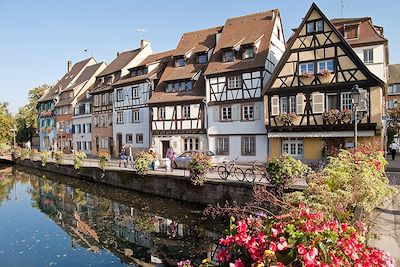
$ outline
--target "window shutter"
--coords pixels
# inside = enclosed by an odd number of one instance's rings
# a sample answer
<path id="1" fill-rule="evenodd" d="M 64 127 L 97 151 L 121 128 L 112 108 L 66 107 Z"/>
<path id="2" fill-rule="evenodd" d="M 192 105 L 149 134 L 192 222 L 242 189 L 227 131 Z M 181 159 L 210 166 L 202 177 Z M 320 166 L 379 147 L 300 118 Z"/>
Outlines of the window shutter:
<path id="1" fill-rule="evenodd" d="M 312 109 L 314 114 L 321 113 L 322 113 L 325 111 L 324 98 L 324 94 L 322 93 L 313 93 L 312 96 Z"/>
<path id="2" fill-rule="evenodd" d="M 261 107 L 260 109 L 261 103 L 254 103 L 254 119 L 256 120 L 260 120 L 261 116 Z"/>
<path id="3" fill-rule="evenodd" d="M 214 105 L 213 116 L 214 121 L 218 121 L 220 120 L 220 116 L 219 114 L 220 110 L 220 106 L 216 105 L 215 107 Z"/>
<path id="4" fill-rule="evenodd" d="M 296 95 L 296 113 L 300 115 L 300 114 L 304 114 L 305 102 L 305 98 L 304 94 L 300 93 Z"/>
<path id="5" fill-rule="evenodd" d="M 241 113 L 240 106 L 239 104 L 236 104 L 232 105 L 232 119 L 233 121 L 237 121 L 240 120 L 240 115 Z"/>
<path id="6" fill-rule="evenodd" d="M 72 132 L 74 135 L 75 131 L 75 125 L 72 125 Z"/>
<path id="7" fill-rule="evenodd" d="M 139 122 L 142 122 L 143 120 L 143 110 L 141 107 L 139 110 Z"/>
<path id="8" fill-rule="evenodd" d="M 275 116 L 279 115 L 279 96 L 272 96 L 271 99 L 271 116 Z"/>

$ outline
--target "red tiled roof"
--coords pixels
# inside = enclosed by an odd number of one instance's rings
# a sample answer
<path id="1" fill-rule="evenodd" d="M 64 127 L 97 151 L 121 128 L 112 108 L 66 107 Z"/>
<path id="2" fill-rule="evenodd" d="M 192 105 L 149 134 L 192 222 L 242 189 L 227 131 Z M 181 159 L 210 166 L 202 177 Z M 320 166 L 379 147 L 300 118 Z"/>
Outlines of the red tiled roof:
<path id="1" fill-rule="evenodd" d="M 99 77 L 105 76 L 111 74 L 112 74 L 119 71 L 129 64 L 137 55 L 141 50 L 140 48 L 138 49 L 133 50 L 129 51 L 126 51 L 119 53 L 117 57 L 96 77 Z"/>

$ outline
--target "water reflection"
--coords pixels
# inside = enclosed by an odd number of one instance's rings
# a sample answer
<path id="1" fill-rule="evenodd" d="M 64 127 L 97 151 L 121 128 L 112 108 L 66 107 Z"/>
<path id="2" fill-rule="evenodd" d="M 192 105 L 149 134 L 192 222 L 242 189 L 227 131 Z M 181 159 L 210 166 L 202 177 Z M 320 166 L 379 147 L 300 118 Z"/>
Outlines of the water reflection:
<path id="1" fill-rule="evenodd" d="M 25 264 L 31 264 L 30 257 L 44 256 L 43 262 L 40 266 L 50 265 L 71 266 L 107 266 L 111 264 L 124 265 L 131 264 L 135 266 L 153 266 L 174 265 L 177 259 L 201 259 L 207 257 L 207 253 L 213 252 L 211 244 L 218 238 L 219 227 L 201 216 L 201 208 L 174 201 L 147 196 L 105 186 L 101 186 L 66 177 L 62 177 L 52 174 L 47 176 L 40 172 L 24 169 L 15 169 L 2 167 L 0 173 L 0 201 L 8 206 L 17 206 L 11 214 L 7 214 L 7 207 L 0 206 L 0 216 L 5 215 L 15 229 L 7 229 L 18 232 L 20 228 L 32 228 L 32 235 L 36 230 L 39 236 L 41 232 L 37 229 L 56 229 L 49 235 L 53 238 L 52 242 L 44 240 L 51 252 L 53 244 L 57 244 L 64 251 L 62 255 L 73 257 L 72 261 L 62 261 L 61 252 L 57 254 L 55 259 L 47 259 L 45 254 L 32 248 L 32 254 L 27 256 Z M 22 214 L 32 212 L 32 207 L 38 209 L 51 220 L 42 219 L 36 220 L 34 226 L 29 220 L 12 224 Z M 12 236 L 7 236 L 0 228 L 0 237 L 14 243 L 18 241 Z M 19 197 L 31 205 L 14 205 Z M 6 258 L 14 256 L 13 251 L 2 250 Z M 18 266 L 22 262 L 9 260 L 9 266 Z M 17 185 L 25 190 L 17 190 Z M 0 245 L 5 245 L 3 240 Z"/>

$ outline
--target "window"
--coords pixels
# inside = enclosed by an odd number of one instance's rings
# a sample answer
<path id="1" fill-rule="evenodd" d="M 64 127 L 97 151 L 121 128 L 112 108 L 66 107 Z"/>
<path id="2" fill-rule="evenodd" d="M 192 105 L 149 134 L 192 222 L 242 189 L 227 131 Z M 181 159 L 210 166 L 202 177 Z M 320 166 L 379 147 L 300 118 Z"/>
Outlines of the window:
<path id="1" fill-rule="evenodd" d="M 207 63 L 208 61 L 208 57 L 206 53 L 201 53 L 203 54 L 199 54 L 198 57 L 198 63 L 200 64 Z"/>
<path id="2" fill-rule="evenodd" d="M 296 113 L 296 96 L 290 96 L 289 99 L 289 112 L 292 113 Z"/>
<path id="3" fill-rule="evenodd" d="M 281 97 L 280 100 L 280 111 L 281 115 L 283 113 L 288 113 L 288 106 L 287 97 Z"/>
<path id="4" fill-rule="evenodd" d="M 224 106 L 226 107 L 221 107 L 221 120 L 224 121 L 228 121 L 232 120 L 232 107 L 230 106 Z"/>
<path id="5" fill-rule="evenodd" d="M 241 141 L 241 147 L 242 155 L 245 156 L 252 156 L 256 155 L 256 137 L 254 136 L 242 136 Z"/>
<path id="6" fill-rule="evenodd" d="M 228 51 L 223 51 L 223 55 L 222 62 L 230 62 L 234 60 L 234 52 L 231 50 L 226 50 Z"/>
<path id="7" fill-rule="evenodd" d="M 138 68 L 135 68 L 131 70 L 131 73 L 132 77 L 143 75 L 147 74 L 148 72 L 148 68 L 146 67 L 142 67 Z"/>
<path id="8" fill-rule="evenodd" d="M 91 123 L 88 123 L 87 126 L 87 133 L 91 133 Z"/>
<path id="9" fill-rule="evenodd" d="M 333 60 L 326 60 L 324 61 L 319 61 L 318 64 L 318 71 L 319 73 L 325 70 L 328 70 L 330 72 L 334 72 L 334 67 Z"/>
<path id="10" fill-rule="evenodd" d="M 313 75 L 314 71 L 314 63 L 312 62 L 308 63 L 300 63 L 299 66 L 299 73 L 300 75 L 305 74 L 312 73 Z"/>
<path id="11" fill-rule="evenodd" d="M 387 109 L 393 109 L 397 107 L 397 101 L 393 99 L 389 100 L 387 102 Z"/>
<path id="12" fill-rule="evenodd" d="M 373 49 L 364 49 L 363 52 L 364 63 L 372 63 L 374 62 L 373 57 Z"/>
<path id="13" fill-rule="evenodd" d="M 123 101 L 123 89 L 119 89 L 118 91 L 117 89 L 117 101 Z"/>
<path id="14" fill-rule="evenodd" d="M 316 21 L 308 22 L 307 25 L 307 33 L 311 33 L 322 32 L 324 28 L 324 25 L 323 20 L 318 20 Z"/>
<path id="15" fill-rule="evenodd" d="M 243 53 L 242 58 L 245 59 L 253 58 L 254 56 L 254 47 L 249 47 L 245 48 Z"/>
<path id="16" fill-rule="evenodd" d="M 184 147 L 185 151 L 195 150 L 199 150 L 199 139 L 197 138 L 185 138 L 184 141 Z"/>
<path id="17" fill-rule="evenodd" d="M 108 93 L 106 93 L 102 95 L 102 99 L 103 105 L 107 105 L 108 103 Z"/>
<path id="18" fill-rule="evenodd" d="M 183 57 L 181 58 L 177 58 L 175 62 L 175 67 L 182 67 L 186 65 L 186 62 L 184 58 Z"/>
<path id="19" fill-rule="evenodd" d="M 165 107 L 161 107 L 159 108 L 158 109 L 158 119 L 160 120 L 164 120 L 165 118 Z"/>
<path id="20" fill-rule="evenodd" d="M 139 144 L 143 144 L 143 134 L 136 134 L 136 143 Z"/>
<path id="21" fill-rule="evenodd" d="M 76 142 L 78 152 L 80 149 L 81 151 L 81 142 L 77 141 L 79 142 Z"/>
<path id="22" fill-rule="evenodd" d="M 351 93 L 349 92 L 343 92 L 345 93 L 341 93 L 341 110 L 347 109 L 352 110 L 352 102 Z"/>
<path id="23" fill-rule="evenodd" d="M 191 91 L 193 87 L 193 81 L 191 80 L 187 80 L 189 81 L 179 81 L 171 82 L 166 85 L 166 89 L 167 93 L 176 92 Z"/>
<path id="24" fill-rule="evenodd" d="M 132 134 L 126 134 L 126 143 L 132 143 L 133 141 L 133 139 Z"/>
<path id="25" fill-rule="evenodd" d="M 83 141 L 82 143 L 83 147 L 83 150 L 87 150 L 87 143 Z"/>
<path id="26" fill-rule="evenodd" d="M 108 78 L 107 76 L 107 84 L 110 85 L 112 84 L 113 80 L 113 76 L 109 76 Z"/>
<path id="27" fill-rule="evenodd" d="M 344 37 L 347 39 L 351 39 L 358 38 L 358 25 L 345 25 L 344 28 Z"/>
<path id="28" fill-rule="evenodd" d="M 187 91 L 191 91 L 193 86 L 193 85 L 192 81 L 187 81 L 186 84 L 186 89 Z"/>
<path id="29" fill-rule="evenodd" d="M 389 96 L 391 94 L 399 94 L 400 92 L 400 84 L 392 84 L 394 85 L 389 85 L 388 88 L 388 92 Z"/>
<path id="30" fill-rule="evenodd" d="M 190 110 L 190 106 L 182 106 L 182 118 L 187 119 L 191 117 Z"/>
<path id="31" fill-rule="evenodd" d="M 301 158 L 303 157 L 303 139 L 295 138 L 290 138 L 286 139 L 283 139 L 282 142 L 282 154 L 287 154 L 294 157 Z"/>
<path id="32" fill-rule="evenodd" d="M 168 83 L 167 86 L 167 91 L 166 89 L 167 93 L 171 93 L 173 90 L 173 84 L 172 83 Z"/>
<path id="33" fill-rule="evenodd" d="M 137 85 L 135 85 L 131 87 L 132 93 L 132 98 L 139 98 L 139 86 Z"/>
<path id="34" fill-rule="evenodd" d="M 242 106 L 242 120 L 254 120 L 254 106 L 252 105 L 246 105 Z"/>
<path id="35" fill-rule="evenodd" d="M 241 88 L 241 81 L 240 76 L 235 76 L 233 77 L 228 77 L 228 89 L 232 89 Z"/>
<path id="36" fill-rule="evenodd" d="M 337 94 L 327 94 L 326 97 L 326 110 L 337 109 Z"/>
<path id="37" fill-rule="evenodd" d="M 216 154 L 219 155 L 229 155 L 229 137 L 217 137 L 216 140 Z"/>
<path id="38" fill-rule="evenodd" d="M 123 112 L 117 112 L 117 122 L 118 124 L 122 124 L 124 122 L 123 119 Z"/>
<path id="39" fill-rule="evenodd" d="M 140 122 L 140 111 L 138 110 L 132 110 L 132 122 L 136 123 L 139 122 Z"/>

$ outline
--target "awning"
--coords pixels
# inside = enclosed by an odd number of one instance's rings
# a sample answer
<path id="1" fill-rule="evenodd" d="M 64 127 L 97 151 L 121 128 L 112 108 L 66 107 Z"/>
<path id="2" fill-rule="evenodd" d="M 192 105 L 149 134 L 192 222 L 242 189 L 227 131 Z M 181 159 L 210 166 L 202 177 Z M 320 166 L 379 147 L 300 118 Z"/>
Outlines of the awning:
<path id="1" fill-rule="evenodd" d="M 328 132 L 272 132 L 268 133 L 268 137 L 271 138 L 317 138 L 338 137 L 353 137 L 355 132 L 351 131 L 330 131 Z M 375 131 L 371 130 L 361 130 L 356 133 L 360 137 L 366 137 L 375 136 Z"/>

